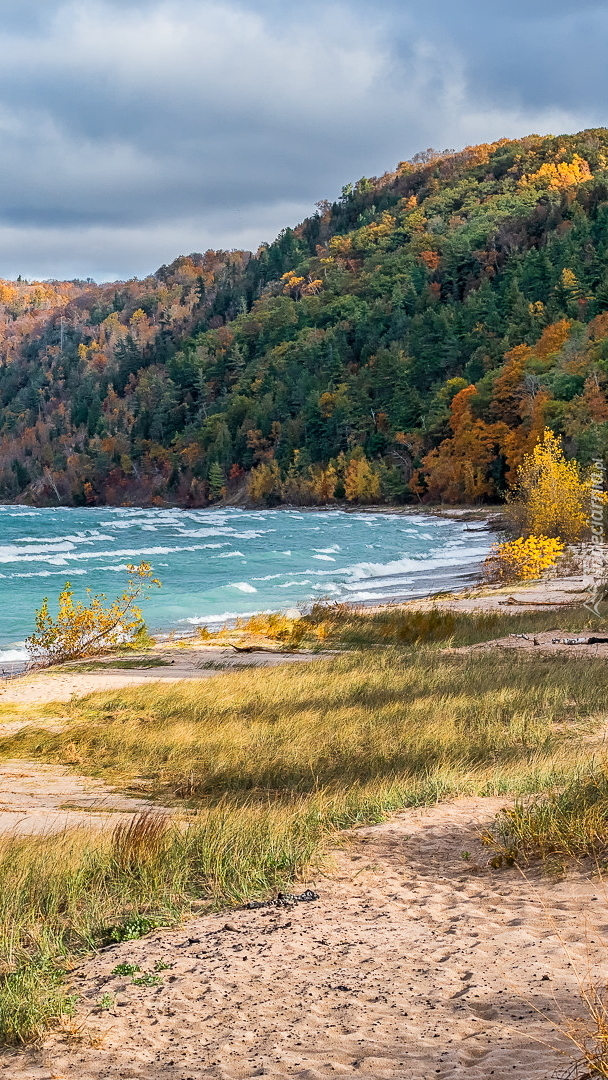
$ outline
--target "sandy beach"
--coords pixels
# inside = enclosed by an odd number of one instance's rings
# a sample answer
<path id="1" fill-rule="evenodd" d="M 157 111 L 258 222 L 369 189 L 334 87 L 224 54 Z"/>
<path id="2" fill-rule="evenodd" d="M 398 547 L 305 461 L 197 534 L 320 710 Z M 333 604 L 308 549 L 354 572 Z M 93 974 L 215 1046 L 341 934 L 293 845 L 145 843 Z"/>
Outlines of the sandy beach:
<path id="1" fill-rule="evenodd" d="M 550 1080 L 573 1059 L 567 1035 L 585 1020 L 580 986 L 606 982 L 606 888 L 599 875 L 576 869 L 557 879 L 535 870 L 493 869 L 481 836 L 507 799 L 470 797 L 394 814 L 386 823 L 347 832 L 312 880 L 293 885 L 298 893 L 310 887 L 319 899 L 298 903 L 195 915 L 181 925 L 100 952 L 70 973 L 78 1003 L 75 1016 L 32 1048 L 0 1054 L 0 1075 L 10 1080 L 234 1080 L 263 1076 L 280 1080 L 328 1080 L 337 1076 L 368 1076 L 371 1080 L 490 1079 Z M 236 653 L 230 648 L 165 645 L 154 650 L 157 665 L 123 670 L 112 657 L 94 670 L 44 671 L 2 684 L 0 701 L 8 705 L 1 731 L 7 735 L 33 721 L 50 728 L 63 726 L 62 704 L 81 694 L 151 682 L 208 678 L 224 670 L 306 661 L 319 653 Z M 0 766 L 0 828 L 4 835 L 24 835 L 84 826 L 105 827 L 151 806 L 146 799 L 132 799 L 61 766 L 14 760 Z M 581 602 L 585 581 L 573 576 L 514 588 L 470 589 L 460 594 L 413 601 L 408 606 L 473 612 L 555 610 L 556 631 L 532 637 L 516 635 L 468 648 L 556 649 L 560 610 Z M 161 968 L 155 983 L 142 987 L 112 971 L 120 963 L 136 964 L 145 974 Z"/>
<path id="2" fill-rule="evenodd" d="M 339 1076 L 389 1080 L 549 1078 L 568 1064 L 570 1049 L 565 1033 L 582 1013 L 578 981 L 605 975 L 606 890 L 602 881 L 574 872 L 562 881 L 514 870 L 493 871 L 479 835 L 505 801 L 475 798 L 399 813 L 386 823 L 345 834 L 343 847 L 333 853 L 325 872 L 296 887 L 315 889 L 319 899 L 289 907 L 231 911 L 200 916 L 179 927 L 115 946 L 79 966 L 73 974 L 74 987 L 81 996 L 76 1016 L 37 1049 L 0 1056 L 0 1074 L 10 1080 L 241 1080 L 262 1076 L 282 1080 L 327 1080 Z M 160 960 L 164 966 L 157 985 L 142 988 L 111 972 L 122 961 L 151 972 Z M 103 993 L 113 995 L 110 1009 L 99 1008 Z"/>

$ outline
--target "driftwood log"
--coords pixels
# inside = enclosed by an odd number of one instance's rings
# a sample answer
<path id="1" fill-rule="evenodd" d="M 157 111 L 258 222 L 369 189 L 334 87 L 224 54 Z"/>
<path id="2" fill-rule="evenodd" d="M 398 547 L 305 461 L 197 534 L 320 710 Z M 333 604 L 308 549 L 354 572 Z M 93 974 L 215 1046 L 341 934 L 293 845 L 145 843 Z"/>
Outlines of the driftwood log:
<path id="1" fill-rule="evenodd" d="M 531 600 L 519 600 L 513 597 L 509 597 L 506 599 L 498 602 L 499 605 L 508 606 L 546 606 L 550 607 L 565 606 L 578 606 L 581 601 L 569 601 L 557 600 L 553 601 Z"/>

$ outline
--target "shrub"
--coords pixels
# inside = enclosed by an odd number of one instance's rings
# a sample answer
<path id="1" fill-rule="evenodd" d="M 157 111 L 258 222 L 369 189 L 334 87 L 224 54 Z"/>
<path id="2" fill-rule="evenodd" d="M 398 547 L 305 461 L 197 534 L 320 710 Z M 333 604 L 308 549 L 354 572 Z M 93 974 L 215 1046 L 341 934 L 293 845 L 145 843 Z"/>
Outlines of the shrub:
<path id="1" fill-rule="evenodd" d="M 541 576 L 544 571 L 554 566 L 564 550 L 564 544 L 559 540 L 541 536 L 530 536 L 526 538 L 520 537 L 515 540 L 494 545 L 485 563 L 486 578 L 497 581 L 533 580 Z"/>
<path id="2" fill-rule="evenodd" d="M 127 568 L 129 575 L 126 591 L 109 603 L 104 594 L 89 595 L 88 603 L 75 602 L 71 585 L 67 581 L 59 597 L 57 618 L 52 618 L 47 597 L 36 613 L 36 630 L 25 642 L 32 659 L 45 666 L 105 652 L 120 645 L 142 646 L 150 642 L 138 603 L 155 586 L 160 586 L 160 582 L 152 576 L 152 567 L 144 561 L 137 566 L 129 564 Z"/>

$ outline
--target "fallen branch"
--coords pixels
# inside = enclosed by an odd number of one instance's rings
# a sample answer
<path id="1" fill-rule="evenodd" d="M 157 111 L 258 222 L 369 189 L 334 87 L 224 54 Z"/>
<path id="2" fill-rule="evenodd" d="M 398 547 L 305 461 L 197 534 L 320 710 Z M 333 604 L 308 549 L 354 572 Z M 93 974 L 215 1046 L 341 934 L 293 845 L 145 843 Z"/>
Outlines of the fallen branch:
<path id="1" fill-rule="evenodd" d="M 564 606 L 578 606 L 577 601 L 565 601 L 557 600 L 553 601 L 533 600 L 519 600 L 513 597 L 509 597 L 502 601 L 498 601 L 498 605 L 514 606 L 547 606 L 551 607 Z"/>
<path id="2" fill-rule="evenodd" d="M 561 639 L 557 638 L 552 639 L 552 644 L 579 645 L 608 644 L 608 636 L 588 636 L 590 637 L 570 638 Z"/>

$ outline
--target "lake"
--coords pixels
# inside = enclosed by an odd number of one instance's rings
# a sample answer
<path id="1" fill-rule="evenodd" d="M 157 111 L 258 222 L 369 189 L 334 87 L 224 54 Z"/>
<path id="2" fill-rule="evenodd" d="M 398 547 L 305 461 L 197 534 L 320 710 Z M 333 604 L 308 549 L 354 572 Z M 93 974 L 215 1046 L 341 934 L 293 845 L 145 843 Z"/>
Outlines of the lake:
<path id="1" fill-rule="evenodd" d="M 0 663 L 23 659 L 23 640 L 33 629 L 33 615 L 45 595 L 53 602 L 65 580 L 71 581 L 78 596 L 84 597 L 86 588 L 112 596 L 123 590 L 127 562 L 149 561 L 164 585 L 143 608 L 150 629 L 189 631 L 201 624 L 214 625 L 255 612 L 299 608 L 318 599 L 375 602 L 418 596 L 437 590 L 462 586 L 475 574 L 495 537 L 479 521 L 467 522 L 415 512 L 389 513 L 326 511 L 210 509 L 199 510 L 118 508 L 36 508 L 0 505 Z"/>

